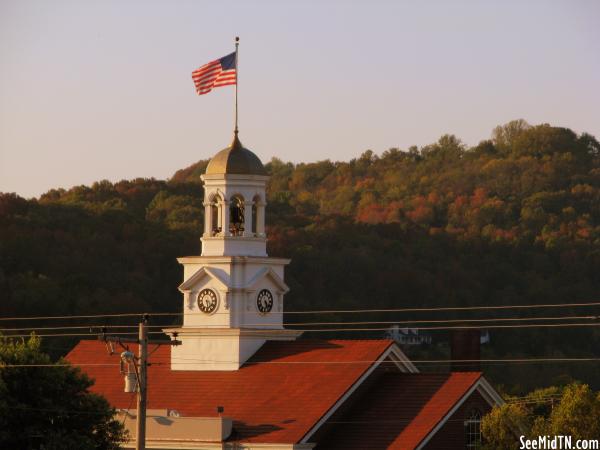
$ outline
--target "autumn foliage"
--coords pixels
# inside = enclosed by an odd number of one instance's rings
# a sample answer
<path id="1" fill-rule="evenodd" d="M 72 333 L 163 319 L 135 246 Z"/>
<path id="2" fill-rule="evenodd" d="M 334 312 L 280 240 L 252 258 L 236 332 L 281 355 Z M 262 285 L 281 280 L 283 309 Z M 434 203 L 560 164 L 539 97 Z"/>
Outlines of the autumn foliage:
<path id="1" fill-rule="evenodd" d="M 453 135 L 442 136 L 436 143 L 419 148 L 390 149 L 378 155 L 369 150 L 351 161 L 290 164 L 274 158 L 265 166 L 270 175 L 267 214 L 269 255 L 293 258 L 285 277 L 292 290 L 286 296 L 287 310 L 583 302 L 600 301 L 600 145 L 594 137 L 545 124 L 532 126 L 521 120 L 495 128 L 490 139 L 469 148 Z M 181 311 L 180 293 L 176 290 L 182 275 L 175 257 L 199 253 L 203 219 L 201 175 L 207 164 L 206 159 L 180 171 L 169 180 L 142 179 L 51 190 L 37 199 L 25 200 L 13 194 L 0 194 L 0 315 L 12 315 Z M 598 355 L 600 336 L 598 328 L 570 330 L 492 331 L 492 340 L 486 352 L 493 356 L 536 355 Z M 529 386 L 567 374 L 587 381 L 596 378 L 592 367 L 573 366 L 499 370 L 498 378 L 517 379 Z M 428 317 L 371 315 L 361 320 L 400 320 L 432 318 Z M 548 314 L 580 314 L 582 310 L 560 310 Z M 333 314 L 319 319 L 346 320 L 350 318 Z M 288 322 L 308 319 L 289 315 Z"/>

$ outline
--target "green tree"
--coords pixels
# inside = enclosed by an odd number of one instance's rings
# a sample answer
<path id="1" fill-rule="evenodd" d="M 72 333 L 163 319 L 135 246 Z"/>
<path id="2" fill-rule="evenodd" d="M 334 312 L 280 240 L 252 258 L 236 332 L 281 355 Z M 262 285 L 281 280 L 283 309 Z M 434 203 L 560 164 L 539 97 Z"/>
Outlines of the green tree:
<path id="1" fill-rule="evenodd" d="M 587 384 L 572 383 L 562 388 L 556 387 L 535 390 L 524 397 L 510 399 L 504 404 L 495 408 L 482 419 L 481 429 L 485 444 L 484 449 L 488 450 L 511 449 L 519 447 L 519 437 L 524 436 L 529 439 L 533 439 L 541 435 L 563 435 L 570 436 L 574 439 L 590 439 L 600 437 L 600 393 L 594 393 Z"/>
<path id="2" fill-rule="evenodd" d="M 33 336 L 26 341 L 4 337 L 0 338 L 0 448 L 15 449 L 97 449 L 107 450 L 118 449 L 126 437 L 122 424 L 114 418 L 114 410 L 102 396 L 89 392 L 93 382 L 87 376 L 63 360 L 53 364 L 47 354 L 40 352 L 40 339 Z M 23 365 L 44 365 L 41 367 L 23 367 Z"/>
<path id="3" fill-rule="evenodd" d="M 507 403 L 498 407 L 494 407 L 492 411 L 483 418 L 481 425 L 481 431 L 485 441 L 484 450 L 505 450 L 518 448 L 518 436 L 523 434 L 530 428 L 530 419 L 528 410 L 520 404 Z"/>
<path id="4" fill-rule="evenodd" d="M 523 132 L 531 127 L 524 119 L 517 119 L 506 124 L 497 126 L 492 133 L 492 140 L 494 145 L 498 148 L 507 153 L 510 151 L 515 141 Z"/>
<path id="5" fill-rule="evenodd" d="M 543 431 L 547 434 L 552 435 L 568 435 L 573 437 L 573 439 L 585 439 L 598 438 L 600 435 L 600 394 L 595 394 L 588 385 L 574 383 L 565 387 L 559 404 L 553 408 L 549 416 L 539 430 L 532 430 L 538 434 Z"/>

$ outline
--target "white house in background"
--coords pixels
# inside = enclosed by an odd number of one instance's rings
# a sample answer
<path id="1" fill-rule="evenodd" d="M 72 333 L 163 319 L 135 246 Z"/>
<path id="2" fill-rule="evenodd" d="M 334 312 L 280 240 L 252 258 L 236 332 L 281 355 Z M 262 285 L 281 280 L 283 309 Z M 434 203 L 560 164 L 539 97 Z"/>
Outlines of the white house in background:
<path id="1" fill-rule="evenodd" d="M 432 344 L 432 336 L 427 333 L 420 333 L 420 329 L 414 328 L 401 327 L 398 325 L 392 325 L 386 333 L 387 337 L 394 340 L 397 343 L 401 345 L 413 345 Z"/>

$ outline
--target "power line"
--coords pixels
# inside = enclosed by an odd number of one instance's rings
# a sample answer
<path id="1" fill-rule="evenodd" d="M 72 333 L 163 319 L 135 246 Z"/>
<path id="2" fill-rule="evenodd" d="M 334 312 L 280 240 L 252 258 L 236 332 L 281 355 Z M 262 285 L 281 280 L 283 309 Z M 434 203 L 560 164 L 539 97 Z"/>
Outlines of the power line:
<path id="1" fill-rule="evenodd" d="M 97 411 L 69 410 L 46 408 L 40 408 L 20 406 L 12 406 L 11 409 L 45 412 L 54 412 L 66 415 L 106 415 L 105 413 Z M 326 423 L 333 424 L 385 424 L 390 423 L 390 424 L 410 422 L 414 421 L 416 417 L 406 417 L 402 416 L 392 420 L 362 421 L 329 421 Z M 121 408 L 115 408 L 115 412 L 118 414 L 129 415 L 129 409 Z M 446 422 L 464 422 L 465 419 L 447 419 Z M 184 418 L 194 416 L 181 416 Z"/>
<path id="2" fill-rule="evenodd" d="M 136 328 L 138 325 L 82 325 L 80 326 L 68 326 L 46 327 L 34 327 L 12 328 L 1 328 L 0 332 L 12 331 L 43 330 L 67 330 L 74 329 L 72 330 L 81 329 L 99 329 L 105 328 L 109 329 L 122 328 Z M 165 324 L 161 326 L 153 326 L 164 328 Z"/>
<path id="3" fill-rule="evenodd" d="M 437 364 L 460 363 L 470 364 L 477 363 L 511 363 L 565 363 L 600 362 L 600 358 L 519 358 L 466 360 L 462 359 L 414 360 L 409 361 L 414 364 Z M 246 361 L 242 366 L 251 365 L 260 365 L 264 364 L 273 365 L 339 365 L 372 364 L 376 363 L 383 364 L 397 364 L 397 361 L 363 360 L 333 361 L 320 360 L 320 361 Z M 119 366 L 119 363 L 85 363 L 79 364 L 75 363 L 37 364 L 0 364 L 0 369 L 9 368 L 45 368 L 103 366 Z M 170 361 L 166 362 L 158 361 L 151 362 L 152 366 L 167 365 L 180 365 L 192 363 L 200 364 L 233 363 L 237 361 L 197 360 L 190 358 L 174 358 L 174 362 Z"/>
<path id="4" fill-rule="evenodd" d="M 472 364 L 476 363 L 487 366 L 513 364 L 518 365 L 518 364 L 573 363 L 581 363 L 600 362 L 600 358 L 592 357 L 568 358 L 546 358 L 525 357 L 521 358 L 508 358 L 465 360 L 442 359 L 432 360 L 410 360 L 411 363 L 433 366 L 445 367 L 452 363 L 459 364 Z M 396 361 L 387 360 L 329 361 L 281 361 L 259 360 L 257 361 L 248 361 L 244 362 L 243 366 L 250 365 L 273 364 L 283 365 L 287 364 L 296 365 L 306 364 L 331 365 L 371 364 L 376 363 L 382 364 L 397 365 Z M 232 363 L 238 363 L 238 361 L 209 360 L 193 358 L 171 357 L 167 360 L 163 358 L 150 360 L 150 364 L 156 366 L 177 365 L 181 365 L 193 363 L 201 364 Z M 79 351 L 90 355 L 97 354 L 97 351 L 80 349 Z M 55 349 L 70 350 L 67 348 L 59 347 L 51 347 Z M 68 363 L 62 366 L 69 366 Z M 80 364 L 72 364 L 77 366 Z"/>
<path id="5" fill-rule="evenodd" d="M 17 320 L 57 320 L 94 318 L 105 318 L 128 317 L 139 317 L 143 315 L 143 313 L 122 313 L 118 314 L 108 314 L 86 315 L 55 316 L 40 316 L 18 317 L 0 317 L 0 321 Z"/>
<path id="6" fill-rule="evenodd" d="M 32 333 L 37 337 L 89 337 L 97 337 L 99 333 L 65 333 L 43 334 L 38 334 Z M 31 337 L 31 334 L 18 334 L 16 335 L 4 335 L 0 337 L 0 338 L 26 338 Z M 133 332 L 119 332 L 118 335 L 137 335 L 137 333 Z M 152 334 L 163 334 L 165 333 L 155 332 Z"/>
<path id="7" fill-rule="evenodd" d="M 428 323 L 477 323 L 500 322 L 525 321 L 535 321 L 576 320 L 600 320 L 600 316 L 591 316 L 576 316 L 542 317 L 508 318 L 490 318 L 468 319 L 442 319 L 420 320 L 398 321 L 360 321 L 350 322 L 346 321 L 342 322 L 293 322 L 284 324 L 287 326 L 329 325 L 375 325 L 379 324 L 400 325 L 406 325 Z M 258 326 L 263 324 L 252 324 L 248 326 Z"/>
<path id="8" fill-rule="evenodd" d="M 535 304 L 523 305 L 472 306 L 452 307 L 401 308 L 383 309 L 330 310 L 303 310 L 279 312 L 281 314 L 340 314 L 363 313 L 419 312 L 448 311 L 498 310 L 519 309 L 551 308 L 600 306 L 600 302 L 590 302 L 586 303 Z M 138 317 L 147 313 L 121 313 L 119 314 L 79 315 L 59 316 L 40 316 L 18 317 L 0 317 L 0 321 L 17 320 L 66 320 L 71 319 L 133 317 Z M 172 313 L 155 312 L 150 314 L 153 316 L 180 316 L 184 314 L 180 312 Z M 205 313 L 193 312 L 187 312 L 186 315 L 202 315 Z M 255 314 L 250 312 L 244 312 L 244 314 Z M 230 314 L 216 312 L 215 314 Z"/>
<path id="9" fill-rule="evenodd" d="M 43 327 L 34 327 L 12 328 L 0 328 L 0 332 L 12 331 L 41 330 L 57 330 L 96 329 L 100 330 L 104 328 L 108 329 L 125 328 L 137 328 L 137 325 L 107 325 L 91 324 L 93 325 L 69 326 Z M 164 328 L 169 325 L 156 325 L 150 327 L 159 328 Z"/>
<path id="10" fill-rule="evenodd" d="M 485 359 L 452 359 L 420 360 L 410 360 L 411 363 L 418 364 L 462 363 L 468 364 L 479 363 L 539 363 L 570 362 L 600 362 L 600 357 L 574 358 L 540 358 L 530 357 L 528 358 L 507 358 Z M 399 361 L 385 360 L 372 360 L 367 360 L 329 361 L 278 361 L 270 360 L 246 361 L 243 365 L 258 365 L 263 364 L 278 365 L 329 364 L 333 365 L 356 364 L 371 364 L 375 363 L 392 364 L 396 365 Z M 187 364 L 190 362 L 196 362 L 209 364 L 218 363 L 234 363 L 235 361 L 202 360 L 191 358 L 171 358 L 171 365 L 175 360 L 175 364 Z M 155 362 L 152 364 L 164 364 Z"/>
<path id="11" fill-rule="evenodd" d="M 600 362 L 600 357 L 574 358 L 507 358 L 485 359 L 447 359 L 425 360 L 410 360 L 411 363 L 418 364 L 431 364 L 435 365 L 451 363 L 462 363 L 466 364 L 481 363 L 543 363 L 574 362 Z M 276 365 L 325 365 L 372 364 L 376 363 L 385 364 L 396 365 L 399 361 L 385 360 L 359 360 L 337 361 L 286 361 L 261 360 L 257 361 L 246 361 L 243 365 L 259 365 L 263 364 Z M 170 364 L 174 364 L 178 365 L 187 364 L 191 362 L 203 364 L 228 363 L 235 363 L 235 361 L 201 360 L 190 358 L 171 358 L 170 362 L 153 362 L 154 365 Z"/>
<path id="12" fill-rule="evenodd" d="M 575 307 L 600 306 L 600 302 L 594 302 L 590 303 L 573 303 L 551 304 L 510 305 L 486 306 L 445 307 L 413 308 L 387 309 L 373 309 L 351 310 L 326 310 L 304 311 L 286 311 L 285 314 L 321 314 L 354 313 L 377 313 L 400 312 L 447 311 L 487 310 L 520 309 L 542 308 L 561 307 Z"/>
<path id="13" fill-rule="evenodd" d="M 70 410 L 47 408 L 40 408 L 21 406 L 10 406 L 10 409 L 33 411 L 46 412 L 53 412 L 60 413 L 66 415 L 100 415 L 105 416 L 108 414 L 101 412 L 96 411 L 74 410 Z M 116 412 L 119 412 L 118 408 Z"/>
<path id="14" fill-rule="evenodd" d="M 542 317 L 494 318 L 464 319 L 442 319 L 399 321 L 360 321 L 350 322 L 346 321 L 342 322 L 294 322 L 284 324 L 287 326 L 305 326 L 328 325 L 406 325 L 426 323 L 478 323 L 501 322 L 536 321 L 578 320 L 600 320 L 600 316 L 588 316 L 564 316 Z M 80 326 L 35 327 L 11 328 L 1 328 L 0 332 L 23 331 L 31 330 L 35 331 L 40 330 L 57 330 L 80 329 L 96 329 L 100 330 L 104 328 L 110 329 L 123 328 L 135 328 L 137 325 L 84 325 Z M 245 327 L 268 326 L 276 326 L 281 324 L 274 322 L 265 322 L 261 323 L 254 323 L 244 324 Z M 164 328 L 172 325 L 149 325 L 148 328 Z M 215 325 L 207 324 L 203 327 L 210 328 L 222 328 L 222 325 Z"/>
<path id="15" fill-rule="evenodd" d="M 454 360 L 450 359 L 428 360 L 409 360 L 417 363 L 426 362 L 430 366 L 446 366 L 450 363 L 461 363 L 470 364 L 482 362 L 485 365 L 496 365 L 507 362 L 514 363 L 525 363 L 529 362 L 538 363 L 549 362 L 553 363 L 562 362 L 591 362 L 600 361 L 600 358 L 585 358 L 532 358 L 469 360 Z M 239 361 L 208 360 L 195 358 L 171 357 L 167 360 L 161 358 L 151 361 L 151 364 L 157 366 L 174 364 L 178 365 L 192 362 L 205 364 L 224 363 L 236 363 Z M 325 361 L 307 362 L 307 364 L 361 364 L 378 362 L 381 364 L 396 364 L 396 361 L 385 360 L 381 361 L 377 360 L 363 360 L 359 361 L 347 361 L 331 362 Z M 84 353 L 90 355 L 95 355 L 99 353 L 96 349 L 79 349 L 77 353 Z M 264 361 L 247 361 L 243 364 L 255 364 L 270 363 L 270 360 Z M 72 350 L 72 347 L 66 347 L 50 346 L 49 348 L 57 350 Z M 299 364 L 299 362 L 289 362 L 292 364 Z M 279 362 L 280 365 L 287 362 Z"/>
<path id="16" fill-rule="evenodd" d="M 286 323 L 285 326 L 302 326 L 325 325 L 382 325 L 386 324 L 393 325 L 405 325 L 425 323 L 477 323 L 500 322 L 529 321 L 545 321 L 568 320 L 600 320 L 600 316 L 563 316 L 541 317 L 495 318 L 461 319 L 441 319 L 421 320 L 399 321 L 381 321 L 329 322 L 300 322 Z M 138 326 L 134 325 L 101 325 L 96 325 L 67 326 L 47 327 L 0 328 L 0 332 L 35 330 L 56 330 L 79 329 L 99 329 L 134 328 Z M 255 323 L 243 324 L 247 327 L 260 326 L 276 326 L 280 323 L 272 322 L 265 322 L 261 323 Z M 171 325 L 149 325 L 148 328 L 164 328 Z M 215 325 L 207 324 L 203 327 L 210 328 L 222 328 L 222 325 Z"/>
<path id="17" fill-rule="evenodd" d="M 487 325 L 483 328 L 490 329 L 497 329 L 534 328 L 548 328 L 583 327 L 590 327 L 600 326 L 600 323 L 568 323 L 566 324 L 530 324 L 508 325 Z M 354 331 L 359 331 L 363 332 L 370 331 L 388 331 L 390 327 L 380 328 L 356 328 L 306 329 L 293 329 L 294 331 L 311 332 L 331 332 Z M 428 326 L 424 327 L 410 327 L 415 330 L 443 330 L 466 329 L 480 329 L 483 327 L 477 326 Z"/>
<path id="18" fill-rule="evenodd" d="M 66 363 L 34 364 L 5 364 L 0 361 L 0 369 L 9 368 L 15 368 L 38 367 L 57 367 L 55 368 L 64 367 L 75 367 L 98 366 L 119 366 L 119 363 L 92 363 L 74 364 Z"/>
<path id="19" fill-rule="evenodd" d="M 482 328 L 489 329 L 517 329 L 540 328 L 566 328 L 589 327 L 600 327 L 600 323 L 554 323 L 552 324 L 531 324 L 487 325 Z M 305 333 L 334 332 L 376 332 L 389 331 L 390 327 L 369 327 L 365 328 L 307 328 L 303 329 L 289 328 L 285 328 L 290 331 L 297 331 Z M 443 330 L 466 329 L 481 329 L 481 326 L 458 325 L 456 326 L 425 326 L 411 327 L 411 329 L 418 330 Z M 54 333 L 52 334 L 35 334 L 36 337 L 87 337 L 91 336 L 96 337 L 98 333 Z M 244 329 L 245 333 L 250 334 L 263 334 L 271 332 L 277 333 L 282 329 L 274 328 L 266 329 Z M 5 338 L 26 338 L 32 336 L 29 334 L 19 334 L 15 335 L 6 335 Z M 154 331 L 147 334 L 162 335 L 167 335 L 162 331 Z M 118 335 L 133 335 L 138 334 L 133 332 L 119 332 Z M 218 334 L 211 334 L 211 336 L 218 336 Z M 220 328 L 215 328 L 216 332 Z M 228 336 L 226 333 L 222 336 Z"/>

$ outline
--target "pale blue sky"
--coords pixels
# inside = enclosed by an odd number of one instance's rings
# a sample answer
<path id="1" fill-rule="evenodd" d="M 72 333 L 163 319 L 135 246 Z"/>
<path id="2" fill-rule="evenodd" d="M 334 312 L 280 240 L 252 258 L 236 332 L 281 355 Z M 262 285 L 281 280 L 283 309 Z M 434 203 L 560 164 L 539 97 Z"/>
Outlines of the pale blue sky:
<path id="1" fill-rule="evenodd" d="M 519 117 L 533 123 L 547 122 L 600 136 L 600 1 L 301 1 L 82 1 L 0 0 L 0 190 L 34 197 L 51 188 L 136 177 L 166 178 L 176 171 L 225 147 L 231 139 L 233 112 L 233 87 L 220 88 L 205 96 L 196 97 L 190 74 L 194 68 L 232 51 L 234 35 L 240 35 L 240 135 L 243 143 L 267 162 L 272 156 L 296 162 L 325 159 L 348 160 L 369 148 L 379 153 L 391 147 L 429 144 L 445 133 L 454 133 L 470 145 L 489 137 L 493 127 Z"/>

